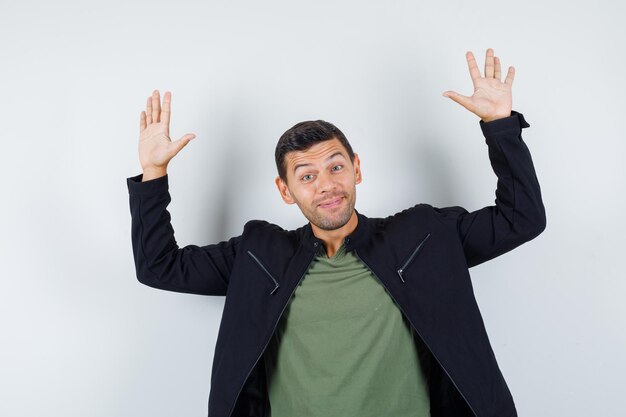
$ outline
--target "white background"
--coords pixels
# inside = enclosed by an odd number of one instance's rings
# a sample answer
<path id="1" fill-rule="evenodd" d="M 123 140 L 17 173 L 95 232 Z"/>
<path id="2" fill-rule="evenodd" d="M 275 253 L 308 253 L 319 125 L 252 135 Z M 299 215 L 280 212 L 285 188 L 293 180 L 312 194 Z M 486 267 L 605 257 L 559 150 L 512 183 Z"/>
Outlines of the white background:
<path id="1" fill-rule="evenodd" d="M 300 120 L 323 119 L 339 126 L 361 157 L 364 180 L 358 187 L 357 210 L 371 217 L 383 217 L 423 201 L 436 206 L 460 205 L 472 211 L 494 203 L 496 182 L 476 116 L 441 94 L 448 89 L 471 95 L 472 85 L 463 54 L 472 49 L 482 70 L 486 48 L 492 47 L 505 68 L 516 66 L 512 108 L 523 113 L 531 126 L 522 133 L 533 157 L 547 212 L 547 230 L 536 239 L 470 271 L 494 350 L 521 416 L 623 416 L 625 331 L 626 178 L 623 124 L 626 99 L 625 7 L 617 1 L 436 2 L 281 1 L 163 2 L 3 1 L 0 5 L 0 113 L 2 198 L 0 208 L 0 416 L 205 416 L 215 341 L 224 299 L 154 290 L 137 282 L 132 257 L 126 178 L 141 173 L 137 155 L 139 115 L 153 89 L 172 91 L 172 136 L 176 139 L 189 131 L 198 135 L 170 164 L 171 213 L 179 245 L 214 243 L 240 233 L 246 220 L 260 218 L 294 229 L 306 222 L 296 206 L 284 205 L 275 187 L 274 147 L 280 135 Z"/>

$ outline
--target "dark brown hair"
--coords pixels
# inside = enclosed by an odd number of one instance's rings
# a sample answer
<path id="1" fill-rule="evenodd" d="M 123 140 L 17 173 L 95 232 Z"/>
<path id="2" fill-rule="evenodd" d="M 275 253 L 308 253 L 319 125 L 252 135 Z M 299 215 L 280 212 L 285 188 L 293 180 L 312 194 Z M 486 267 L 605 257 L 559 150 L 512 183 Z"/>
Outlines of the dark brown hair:
<path id="1" fill-rule="evenodd" d="M 351 161 L 354 162 L 354 153 L 351 146 L 343 133 L 334 124 L 321 120 L 307 121 L 300 122 L 289 129 L 280 137 L 275 150 L 275 160 L 279 176 L 283 181 L 287 182 L 285 157 L 289 152 L 306 150 L 315 144 L 327 140 L 338 139 L 347 151 Z"/>

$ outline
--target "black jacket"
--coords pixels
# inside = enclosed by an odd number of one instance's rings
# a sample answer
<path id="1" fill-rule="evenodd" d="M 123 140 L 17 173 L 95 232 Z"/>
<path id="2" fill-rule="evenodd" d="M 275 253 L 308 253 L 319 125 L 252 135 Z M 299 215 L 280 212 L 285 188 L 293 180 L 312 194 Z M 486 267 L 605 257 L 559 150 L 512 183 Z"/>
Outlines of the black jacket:
<path id="1" fill-rule="evenodd" d="M 529 126 L 521 114 L 514 111 L 510 117 L 480 124 L 485 138 L 492 167 L 498 178 L 495 205 L 470 212 L 459 206 L 439 208 L 426 204 L 419 204 L 386 218 L 369 218 L 358 212 L 358 226 L 345 240 L 346 250 L 353 251 L 375 274 L 431 352 L 433 370 L 430 380 L 431 416 L 511 417 L 517 415 L 512 397 L 494 356 L 474 294 L 468 268 L 494 258 L 534 238 L 545 229 L 546 219 L 539 185 L 529 151 L 521 136 L 521 129 Z M 127 179 L 132 217 L 132 245 L 138 281 L 151 287 L 185 293 L 226 296 L 213 362 L 209 400 L 209 417 L 268 417 L 269 403 L 262 355 L 286 306 L 317 252 L 324 244 L 313 235 L 310 223 L 291 232 L 259 219 L 247 222 L 241 235 L 219 243 L 202 246 L 189 245 L 181 248 L 177 245 L 166 207 L 170 201 L 167 176 L 142 183 L 139 175 Z"/>

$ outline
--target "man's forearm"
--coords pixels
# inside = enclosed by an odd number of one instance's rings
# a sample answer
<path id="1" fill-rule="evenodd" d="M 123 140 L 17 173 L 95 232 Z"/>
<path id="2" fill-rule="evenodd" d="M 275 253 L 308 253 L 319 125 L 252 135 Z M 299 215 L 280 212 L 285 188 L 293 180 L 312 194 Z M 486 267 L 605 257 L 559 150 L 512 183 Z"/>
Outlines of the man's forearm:
<path id="1" fill-rule="evenodd" d="M 236 237 L 218 243 L 201 246 L 190 245 L 180 248 L 175 239 L 170 214 L 166 209 L 171 200 L 167 176 L 149 181 L 140 181 L 140 175 L 127 178 L 131 218 L 131 240 L 136 273 L 138 281 L 151 287 L 176 292 L 206 295 L 225 295 L 240 237 Z"/>

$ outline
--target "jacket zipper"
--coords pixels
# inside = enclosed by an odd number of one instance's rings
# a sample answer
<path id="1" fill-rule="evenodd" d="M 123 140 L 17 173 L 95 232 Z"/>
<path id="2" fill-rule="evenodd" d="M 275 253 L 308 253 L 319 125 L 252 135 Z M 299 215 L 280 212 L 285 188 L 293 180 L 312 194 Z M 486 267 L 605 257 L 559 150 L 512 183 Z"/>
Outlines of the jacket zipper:
<path id="1" fill-rule="evenodd" d="M 425 340 L 421 335 L 414 324 L 401 306 L 393 296 L 389 290 L 383 282 L 368 264 L 360 257 L 355 248 L 354 253 L 360 261 L 364 263 L 372 273 L 378 280 L 387 290 L 387 292 L 394 301 L 395 303 L 402 312 L 418 335 L 423 342 L 437 361 L 455 387 L 467 404 L 474 415 L 479 416 L 472 407 L 463 393 L 458 387 L 455 382 L 451 377 L 447 370 L 443 366 L 430 347 Z M 426 239 L 430 234 L 422 241 L 422 242 L 414 252 L 415 254 L 421 245 Z M 405 263 L 405 267 L 408 262 Z M 414 256 L 412 254 L 411 258 Z"/>
<path id="2" fill-rule="evenodd" d="M 403 277 L 403 273 L 406 268 L 420 250 L 423 245 L 430 235 L 430 233 L 429 232 L 426 236 L 419 244 L 408 259 L 407 260 L 401 267 L 401 268 L 397 270 L 397 272 L 402 282 L 405 283 L 405 281 Z"/>
<path id="3" fill-rule="evenodd" d="M 311 264 L 315 258 L 316 252 L 314 252 L 306 268 L 302 274 L 298 282 L 294 287 L 291 293 L 283 307 L 278 317 L 273 326 L 272 334 L 265 344 L 259 355 L 253 365 L 250 369 L 242 384 L 230 410 L 228 414 L 229 417 L 231 416 L 238 399 L 244 386 L 250 375 L 252 371 L 256 366 L 259 360 L 262 356 L 270 341 L 282 316 L 294 293 L 305 276 Z M 248 251 L 248 252 L 258 263 L 258 259 Z"/>
<path id="4" fill-rule="evenodd" d="M 272 296 L 279 287 L 280 286 L 278 282 L 272 275 L 262 264 L 258 258 L 250 251 L 248 250 L 247 252 L 256 262 L 267 275 L 273 282 L 274 284 L 274 288 L 270 293 Z"/>

